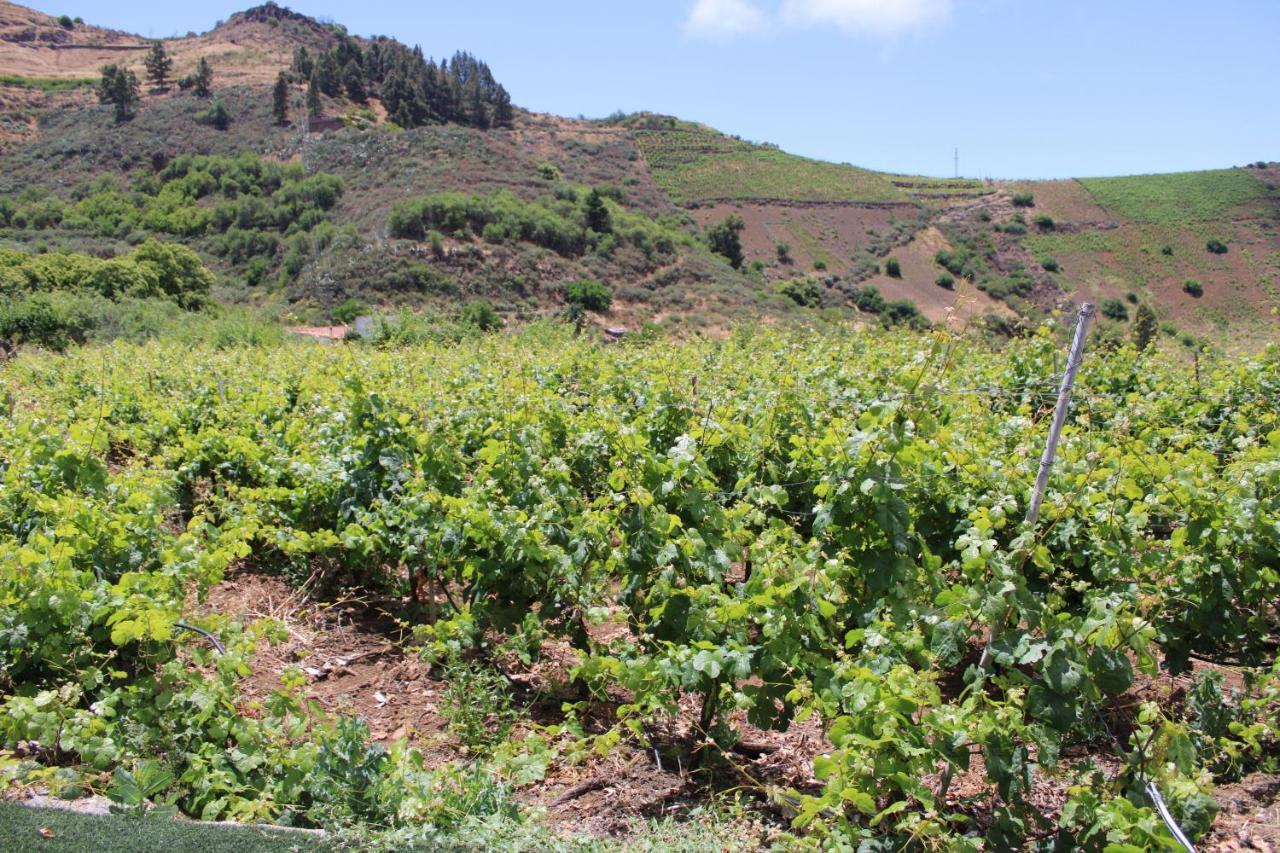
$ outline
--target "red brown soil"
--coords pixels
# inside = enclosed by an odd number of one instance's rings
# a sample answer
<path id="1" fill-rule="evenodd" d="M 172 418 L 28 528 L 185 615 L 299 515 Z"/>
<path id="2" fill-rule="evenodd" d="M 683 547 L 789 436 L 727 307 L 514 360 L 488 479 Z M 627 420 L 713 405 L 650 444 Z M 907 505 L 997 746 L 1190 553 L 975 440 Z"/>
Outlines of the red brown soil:
<path id="1" fill-rule="evenodd" d="M 913 204 L 890 204 L 870 205 L 835 203 L 777 202 L 719 203 L 690 210 L 690 214 L 703 228 L 736 213 L 746 225 L 741 235 L 746 260 L 763 262 L 771 279 L 780 280 L 807 275 L 844 275 L 851 271 L 853 254 L 870 243 L 869 231 L 889 233 L 895 220 L 913 219 L 919 212 Z M 941 322 L 951 317 L 967 319 L 989 313 L 1008 313 L 1008 308 L 965 282 L 959 282 L 954 290 L 943 289 L 934 282 L 942 271 L 933 260 L 937 250 L 950 247 L 939 230 L 929 227 L 916 234 L 910 243 L 896 248 L 890 254 L 901 262 L 902 278 L 892 278 L 882 273 L 859 283 L 876 286 L 887 299 L 908 299 L 914 302 L 931 322 Z M 788 243 L 792 263 L 778 263 L 776 248 L 778 242 Z M 826 271 L 814 271 L 814 261 L 825 262 Z"/>
<path id="2" fill-rule="evenodd" d="M 368 723 L 372 739 L 385 744 L 403 738 L 421 750 L 431 767 L 469 758 L 440 713 L 447 685 L 406 643 L 407 633 L 397 615 L 404 602 L 349 599 L 327 604 L 311 602 L 280 579 L 240 571 L 213 589 L 202 606 L 203 611 L 245 621 L 270 618 L 282 625 L 287 638 L 274 644 L 261 642 L 243 686 L 245 712 L 250 713 L 278 687 L 285 668 L 301 666 L 310 678 L 304 693 L 329 713 L 356 715 Z M 549 823 L 565 836 L 629 837 L 638 830 L 637 818 L 677 817 L 706 802 L 715 790 L 740 786 L 756 791 L 760 786 L 814 792 L 820 787 L 812 775 L 813 758 L 831 747 L 816 716 L 783 732 L 763 732 L 748 725 L 739 712 L 731 719 L 744 744 L 710 777 L 692 771 L 697 700 L 684 697 L 680 715 L 648 729 L 653 748 L 625 741 L 605 756 L 592 755 L 579 764 L 554 762 L 545 779 L 521 789 L 517 797 L 527 805 L 544 808 Z M 1214 831 L 1201 850 L 1272 850 L 1280 847 L 1280 775 L 1256 774 L 1216 789 L 1222 809 Z M 531 723 L 517 723 L 515 738 L 533 730 L 532 722 L 559 723 L 559 700 L 550 695 L 563 681 L 574 652 L 549 644 L 539 664 L 510 674 Z M 1144 677 L 1103 712 L 1123 740 L 1128 719 L 1141 702 L 1179 703 L 1190 678 Z M 974 756 L 970 770 L 955 775 L 948 798 L 949 808 L 969 814 L 982 827 L 993 805 L 980 754 Z M 1037 773 L 1028 798 L 1041 814 L 1055 822 L 1065 802 L 1069 776 Z M 761 801 L 734 829 L 762 842 L 786 826 L 787 809 Z M 1106 776 L 1119 775 L 1123 762 L 1095 744 L 1066 750 L 1061 760 L 1064 767 L 1087 755 Z M 602 706 L 583 716 L 584 727 L 599 734 L 611 724 L 612 711 Z M 608 622 L 592 631 L 598 642 L 624 627 Z M 937 773 L 924 782 L 936 788 Z"/>

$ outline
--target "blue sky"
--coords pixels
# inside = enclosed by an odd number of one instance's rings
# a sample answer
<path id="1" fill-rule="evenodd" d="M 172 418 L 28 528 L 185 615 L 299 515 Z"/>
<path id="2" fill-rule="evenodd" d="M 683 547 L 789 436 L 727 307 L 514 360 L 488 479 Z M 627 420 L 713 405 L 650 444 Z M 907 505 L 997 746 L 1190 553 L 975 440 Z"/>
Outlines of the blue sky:
<path id="1" fill-rule="evenodd" d="M 343 23 L 356 35 L 389 34 L 439 57 L 466 48 L 487 61 L 521 107 L 572 116 L 648 109 L 698 120 L 749 139 L 773 142 L 794 153 L 890 171 L 951 175 L 953 148 L 960 148 L 960 173 L 975 177 L 1067 177 L 1198 169 L 1280 158 L 1280 0 L 679 0 L 524 0 L 421 3 L 402 0 L 285 0 L 297 11 Z M 205 30 L 252 0 L 192 3 L 150 0 L 61 0 L 49 13 L 81 15 L 89 22 L 158 37 Z"/>

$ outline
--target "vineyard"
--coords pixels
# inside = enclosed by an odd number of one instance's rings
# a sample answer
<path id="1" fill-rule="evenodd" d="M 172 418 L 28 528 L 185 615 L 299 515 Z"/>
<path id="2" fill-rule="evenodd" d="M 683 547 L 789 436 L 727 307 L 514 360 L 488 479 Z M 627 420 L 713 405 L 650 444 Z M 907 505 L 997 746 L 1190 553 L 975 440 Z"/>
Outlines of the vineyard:
<path id="1" fill-rule="evenodd" d="M 211 349 L 156 343 L 20 356 L 0 368 L 0 765 L 9 788 L 105 792 L 124 810 L 324 828 L 365 848 L 475 838 L 476 826 L 535 824 L 542 812 L 609 783 L 608 763 L 623 756 L 689 800 L 735 796 L 762 828 L 754 842 L 842 849 L 1180 850 L 1171 823 L 1195 841 L 1215 833 L 1215 787 L 1276 769 L 1280 695 L 1280 352 L 1213 364 L 1113 347 L 1086 353 L 1038 524 L 1024 519 L 1062 376 L 1065 330 L 1049 327 L 998 348 L 956 333 L 742 331 L 723 341 L 593 344 L 558 328 L 531 327 L 515 334 L 399 349 L 289 345 Z M 386 639 L 451 687 L 452 756 L 422 746 L 411 732 L 379 742 L 357 716 L 328 713 L 307 698 L 315 663 L 301 658 L 272 673 L 254 672 L 255 653 L 287 639 L 278 619 L 237 619 L 207 607 L 210 589 L 264 575 L 284 579 L 312 601 L 379 600 L 396 621 Z M 780 743 L 807 745 L 793 764 L 769 760 Z M 273 682 L 264 701 L 245 694 L 251 676 Z M 579 844 L 562 830 L 536 846 Z"/>

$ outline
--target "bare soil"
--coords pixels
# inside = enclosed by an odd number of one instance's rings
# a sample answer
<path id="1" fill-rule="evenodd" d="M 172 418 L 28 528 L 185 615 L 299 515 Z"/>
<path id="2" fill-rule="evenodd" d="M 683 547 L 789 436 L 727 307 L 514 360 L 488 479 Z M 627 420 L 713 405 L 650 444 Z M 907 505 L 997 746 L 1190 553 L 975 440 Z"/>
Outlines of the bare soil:
<path id="1" fill-rule="evenodd" d="M 240 570 L 210 591 L 201 608 L 237 620 L 275 619 L 285 628 L 283 642 L 262 642 L 251 664 L 252 673 L 244 682 L 242 713 L 255 715 L 288 666 L 301 666 L 308 676 L 305 694 L 331 713 L 354 715 L 367 721 L 372 740 L 386 744 L 403 738 L 420 750 L 432 767 L 470 757 L 440 713 L 448 684 L 415 653 L 400 615 L 406 603 L 396 599 L 345 599 L 321 604 L 292 589 L 282 579 Z M 591 755 L 579 763 L 556 761 L 543 780 L 522 788 L 516 796 L 525 804 L 543 809 L 550 824 L 566 837 L 585 833 L 603 838 L 629 838 L 642 828 L 639 818 L 678 817 L 708 802 L 718 791 L 776 789 L 815 792 L 821 787 L 812 774 L 813 758 L 832 748 L 816 715 L 782 733 L 756 730 L 739 713 L 731 720 L 743 739 L 710 773 L 696 769 L 696 701 L 688 696 L 681 701 L 682 714 L 649 727 L 650 747 L 625 741 L 605 756 Z M 1222 808 L 1213 834 L 1202 843 L 1203 850 L 1272 850 L 1280 847 L 1280 776 L 1259 773 L 1216 789 Z M 516 725 L 514 738 L 561 720 L 560 704 L 574 654 L 568 647 L 548 643 L 539 662 L 529 668 L 505 660 L 518 705 L 524 705 L 525 719 Z M 1189 677 L 1140 677 L 1133 688 L 1103 711 L 1122 740 L 1134 708 L 1146 700 L 1168 704 L 1182 701 Z M 948 806 L 985 827 L 995 804 L 985 784 L 981 754 L 974 756 L 970 770 L 955 775 L 948 797 Z M 736 830 L 763 843 L 786 828 L 792 813 L 788 805 L 755 795 L 756 803 Z M 1056 821 L 1066 800 L 1067 774 L 1038 773 L 1028 798 L 1047 820 Z M 1087 755 L 1107 777 L 1120 774 L 1123 762 L 1103 744 L 1090 743 L 1065 750 L 1062 767 Z M 582 717 L 588 732 L 601 733 L 612 724 L 612 708 L 600 704 Z M 607 623 L 594 629 L 602 642 L 621 624 Z M 938 773 L 924 781 L 936 788 Z"/>

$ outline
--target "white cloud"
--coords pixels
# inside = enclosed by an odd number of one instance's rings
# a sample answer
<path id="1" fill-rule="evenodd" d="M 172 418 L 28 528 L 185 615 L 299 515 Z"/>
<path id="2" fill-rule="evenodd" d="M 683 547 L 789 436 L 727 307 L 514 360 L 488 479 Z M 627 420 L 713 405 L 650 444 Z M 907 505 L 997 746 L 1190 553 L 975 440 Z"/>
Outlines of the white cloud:
<path id="1" fill-rule="evenodd" d="M 722 39 L 757 32 L 765 27 L 768 16 L 749 0 L 696 0 L 685 24 L 686 33 L 714 39 Z"/>
<path id="2" fill-rule="evenodd" d="M 943 20 L 949 15 L 953 0 L 782 0 L 777 12 L 764 10 L 752 0 L 695 0 L 685 26 L 687 33 L 703 37 L 722 39 L 765 30 L 775 22 L 797 28 L 834 27 L 848 34 L 888 37 Z"/>
<path id="3" fill-rule="evenodd" d="M 784 0 L 780 13 L 781 19 L 791 25 L 808 27 L 830 25 L 849 33 L 889 36 L 908 30 L 915 29 L 943 19 L 950 13 L 951 0 Z"/>

